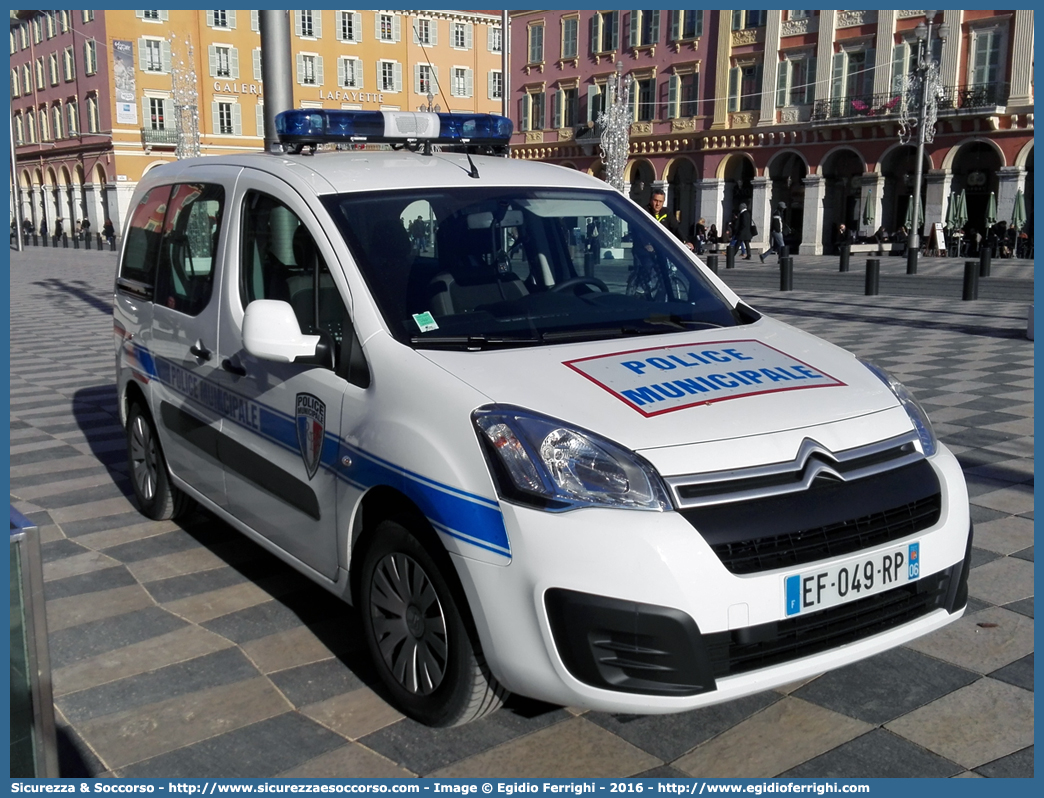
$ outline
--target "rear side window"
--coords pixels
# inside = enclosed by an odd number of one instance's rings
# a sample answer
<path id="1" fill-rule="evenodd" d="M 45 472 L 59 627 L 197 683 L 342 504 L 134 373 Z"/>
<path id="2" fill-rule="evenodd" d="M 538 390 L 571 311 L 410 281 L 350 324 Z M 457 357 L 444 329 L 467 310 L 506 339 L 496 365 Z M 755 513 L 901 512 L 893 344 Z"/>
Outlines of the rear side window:
<path id="1" fill-rule="evenodd" d="M 175 187 L 168 203 L 161 245 L 154 301 L 159 304 L 189 315 L 197 315 L 206 307 L 211 295 L 217 246 L 224 206 L 224 190 L 221 186 L 208 184 L 182 184 Z"/>
<path id="2" fill-rule="evenodd" d="M 151 289 L 154 284 L 155 275 L 160 249 L 160 243 L 164 219 L 172 186 L 158 186 L 148 191 L 141 199 L 133 212 L 129 228 L 119 277 L 143 283 Z"/>

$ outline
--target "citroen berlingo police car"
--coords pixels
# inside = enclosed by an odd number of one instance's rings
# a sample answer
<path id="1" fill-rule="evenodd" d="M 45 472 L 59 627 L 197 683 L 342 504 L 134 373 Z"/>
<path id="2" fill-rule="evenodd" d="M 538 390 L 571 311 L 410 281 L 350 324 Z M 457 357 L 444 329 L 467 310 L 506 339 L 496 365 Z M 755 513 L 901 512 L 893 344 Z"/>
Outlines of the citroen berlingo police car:
<path id="1" fill-rule="evenodd" d="M 464 723 L 496 709 L 509 691 L 564 705 L 627 713 L 677 712 L 784 685 L 902 644 L 957 619 L 965 606 L 971 523 L 963 473 L 910 393 L 880 368 L 751 308 L 638 206 L 596 178 L 555 166 L 481 154 L 506 145 L 511 122 L 498 116 L 295 110 L 279 116 L 285 152 L 185 160 L 151 170 L 136 189 L 114 292 L 116 370 L 134 490 L 143 512 L 156 520 L 184 512 L 194 501 L 359 609 L 368 646 L 391 700 L 406 714 L 431 726 Z M 391 141 L 390 152 L 359 148 Z"/>

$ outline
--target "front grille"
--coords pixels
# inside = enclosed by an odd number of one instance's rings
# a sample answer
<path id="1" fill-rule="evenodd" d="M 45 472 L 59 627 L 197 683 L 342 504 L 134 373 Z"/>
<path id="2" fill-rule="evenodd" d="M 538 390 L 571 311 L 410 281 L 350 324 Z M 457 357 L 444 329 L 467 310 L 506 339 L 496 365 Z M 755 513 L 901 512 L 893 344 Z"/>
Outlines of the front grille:
<path id="1" fill-rule="evenodd" d="M 960 607 L 947 607 L 947 596 L 954 576 L 960 576 L 963 562 L 913 583 L 835 607 L 777 622 L 731 631 L 704 635 L 711 659 L 715 678 L 757 670 L 836 648 L 886 631 L 917 619 L 936 609 L 945 608 L 951 612 Z"/>
<path id="2" fill-rule="evenodd" d="M 743 575 L 794 567 L 867 549 L 929 529 L 938 523 L 941 515 L 941 495 L 939 481 L 932 467 L 924 458 L 908 465 L 848 482 L 815 481 L 808 489 L 800 492 L 698 507 L 679 511 L 699 532 L 731 573 Z"/>
<path id="3" fill-rule="evenodd" d="M 931 527 L 939 521 L 941 507 L 941 496 L 936 494 L 924 499 L 872 514 L 827 525 L 769 537 L 722 543 L 711 547 L 731 573 L 748 574 L 779 568 L 790 567 L 847 554 L 881 545 Z"/>

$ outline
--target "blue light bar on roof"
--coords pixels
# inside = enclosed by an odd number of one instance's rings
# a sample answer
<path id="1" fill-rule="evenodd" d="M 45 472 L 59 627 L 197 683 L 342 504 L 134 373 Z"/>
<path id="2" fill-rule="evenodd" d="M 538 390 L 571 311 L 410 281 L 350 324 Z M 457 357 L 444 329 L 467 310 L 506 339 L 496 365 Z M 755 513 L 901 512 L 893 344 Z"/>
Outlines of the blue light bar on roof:
<path id="1" fill-rule="evenodd" d="M 399 143 L 408 142 L 426 142 L 442 144 L 480 144 L 507 145 L 513 130 L 511 119 L 484 113 L 460 114 L 422 112 L 298 109 L 279 113 L 276 117 L 276 130 L 281 141 L 290 144 L 369 142 Z"/>

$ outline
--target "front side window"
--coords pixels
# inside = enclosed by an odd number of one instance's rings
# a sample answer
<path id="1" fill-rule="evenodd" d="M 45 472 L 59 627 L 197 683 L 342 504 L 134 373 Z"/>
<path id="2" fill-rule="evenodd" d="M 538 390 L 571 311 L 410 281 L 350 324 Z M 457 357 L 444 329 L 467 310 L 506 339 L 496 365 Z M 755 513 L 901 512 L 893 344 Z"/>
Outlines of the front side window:
<path id="1" fill-rule="evenodd" d="M 224 189 L 220 186 L 208 184 L 184 184 L 174 187 L 166 212 L 157 270 L 154 301 L 158 304 L 188 315 L 198 315 L 208 304 L 212 291 L 215 258 L 223 213 Z"/>
<path id="2" fill-rule="evenodd" d="M 636 337 L 738 324 L 739 318 L 724 297 L 696 270 L 682 246 L 646 213 L 611 190 L 528 189 L 511 186 L 328 195 L 321 199 L 347 243 L 391 332 L 403 343 L 418 348 L 490 348 Z M 433 246 L 418 253 L 402 220 L 412 216 L 411 204 L 428 204 L 425 233 Z"/>
<path id="3" fill-rule="evenodd" d="M 293 211 L 274 197 L 251 190 L 244 199 L 240 291 L 243 308 L 256 299 L 280 300 L 291 304 L 303 334 L 329 336 L 333 348 L 337 373 L 346 377 L 354 335 L 349 315 L 328 267 L 309 229 Z"/>
<path id="4" fill-rule="evenodd" d="M 120 278 L 134 281 L 150 289 L 154 286 L 155 273 L 160 251 L 160 244 L 164 219 L 172 187 L 168 185 L 153 188 L 143 195 L 132 212 L 120 271 Z"/>

